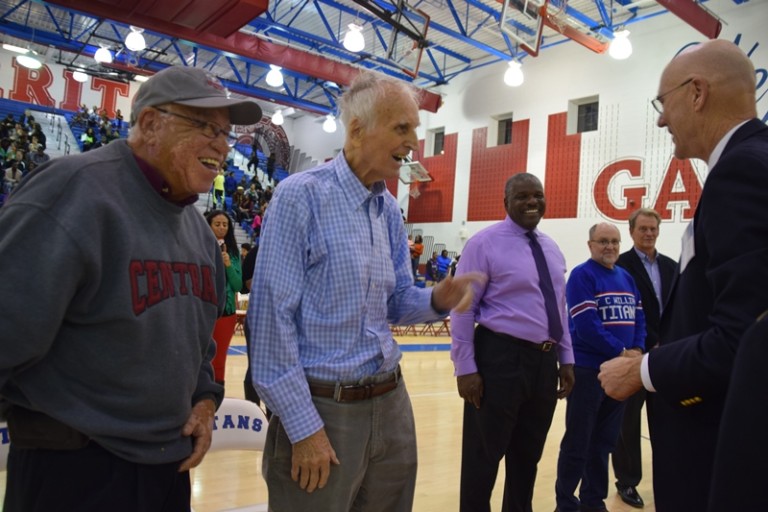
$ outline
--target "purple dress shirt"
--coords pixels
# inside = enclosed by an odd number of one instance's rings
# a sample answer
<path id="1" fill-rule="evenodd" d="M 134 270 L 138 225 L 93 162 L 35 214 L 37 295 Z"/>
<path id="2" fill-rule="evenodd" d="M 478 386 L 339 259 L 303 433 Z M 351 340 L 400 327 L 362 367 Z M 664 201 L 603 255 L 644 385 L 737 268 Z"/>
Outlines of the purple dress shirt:
<path id="1" fill-rule="evenodd" d="M 475 294 L 471 308 L 463 313 L 451 312 L 451 326 L 452 336 L 451 357 L 454 363 L 456 376 L 478 372 L 474 357 L 474 326 L 477 322 L 490 330 L 534 342 L 543 342 L 549 339 L 547 317 L 544 300 L 538 281 L 538 274 L 525 229 L 515 223 L 507 216 L 505 220 L 476 233 L 466 244 L 457 268 L 456 276 L 472 271 L 484 272 L 488 277 L 484 285 L 475 287 Z M 558 302 L 562 325 L 568 325 L 565 291 L 565 258 L 556 243 L 550 237 L 534 229 L 545 256 Z M 566 328 L 561 339 L 557 341 L 558 359 L 561 364 L 572 364 L 574 360 L 570 334 Z"/>

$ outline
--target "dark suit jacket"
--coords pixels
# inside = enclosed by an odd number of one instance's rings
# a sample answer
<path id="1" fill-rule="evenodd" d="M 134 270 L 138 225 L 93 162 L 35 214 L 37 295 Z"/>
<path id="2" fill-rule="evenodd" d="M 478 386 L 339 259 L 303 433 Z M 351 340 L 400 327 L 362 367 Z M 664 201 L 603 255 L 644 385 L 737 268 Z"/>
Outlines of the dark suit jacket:
<path id="1" fill-rule="evenodd" d="M 661 308 L 667 303 L 677 264 L 674 260 L 658 252 L 657 259 L 661 280 L 661 291 L 662 305 L 658 303 L 652 283 L 642 261 L 634 248 L 621 254 L 617 260 L 617 264 L 627 270 L 633 278 L 640 293 L 645 316 L 647 333 L 645 343 L 646 350 L 649 350 L 659 343 L 659 328 Z"/>
<path id="2" fill-rule="evenodd" d="M 768 457 L 768 401 L 765 396 L 765 366 L 768 359 L 768 314 L 765 314 L 741 339 L 734 365 L 731 382 L 723 413 L 715 459 L 709 507 L 709 512 L 736 511 L 757 511 L 766 509 L 765 485 L 766 475 L 764 464 Z"/>
<path id="3" fill-rule="evenodd" d="M 768 305 L 768 160 L 768 127 L 758 119 L 752 119 L 734 133 L 717 163 L 709 172 L 692 223 L 693 238 L 686 250 L 685 236 L 679 269 L 670 298 L 661 319 L 661 346 L 648 354 L 650 378 L 657 391 L 650 417 L 652 436 L 655 503 L 657 512 L 672 512 L 706 510 L 717 433 L 738 343 L 746 330 Z"/>

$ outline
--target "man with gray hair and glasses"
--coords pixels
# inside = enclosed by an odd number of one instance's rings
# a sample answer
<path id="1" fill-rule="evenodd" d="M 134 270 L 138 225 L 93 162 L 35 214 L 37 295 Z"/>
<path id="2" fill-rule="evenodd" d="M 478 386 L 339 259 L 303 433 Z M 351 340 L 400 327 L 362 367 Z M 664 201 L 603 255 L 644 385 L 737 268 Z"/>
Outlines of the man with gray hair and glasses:
<path id="1" fill-rule="evenodd" d="M 724 40 L 712 40 L 687 48 L 671 60 L 662 73 L 654 105 L 659 112 L 658 125 L 671 133 L 676 158 L 699 158 L 707 162 L 709 170 L 694 216 L 683 237 L 679 269 L 661 320 L 659 346 L 641 358 L 611 360 L 602 365 L 600 379 L 607 394 L 621 401 L 643 388 L 655 393 L 649 419 L 653 456 L 653 474 L 656 511 L 707 510 L 718 431 L 736 352 L 743 334 L 768 304 L 768 127 L 756 116 L 756 71 L 748 56 L 734 44 Z M 758 510 L 766 507 L 763 499 L 749 507 L 735 507 L 728 510 Z"/>
<path id="2" fill-rule="evenodd" d="M 455 307 L 462 310 L 470 305 L 475 274 L 446 279 L 428 290 L 414 286 L 407 235 L 396 199 L 387 190 L 384 180 L 397 177 L 405 157 L 417 147 L 418 101 L 415 90 L 406 83 L 371 72 L 361 72 L 341 99 L 342 119 L 346 129 L 344 148 L 334 159 L 311 170 L 292 175 L 279 184 L 265 216 L 252 286 L 259 298 L 249 303 L 250 346 L 254 387 L 274 414 L 269 424 L 264 462 L 270 509 L 277 511 L 322 511 L 409 512 L 413 505 L 417 461 L 414 416 L 399 363 L 402 355 L 388 324 L 405 324 L 439 320 Z"/>
<path id="3" fill-rule="evenodd" d="M 194 205 L 200 193 L 207 192 L 229 150 L 230 124 L 254 124 L 262 118 L 259 106 L 250 100 L 230 98 L 219 80 L 200 68 L 172 67 L 159 72 L 142 85 L 134 97 L 130 137 L 84 154 L 59 157 L 41 165 L 28 175 L 0 211 L 0 261 L 5 269 L 21 261 L 35 272 L 4 271 L 0 288 L 0 407 L 7 418 L 11 441 L 4 508 L 5 512 L 94 510 L 188 512 L 191 492 L 189 470 L 201 462 L 211 443 L 214 412 L 223 397 L 223 388 L 214 382 L 211 361 L 216 347 L 211 335 L 217 316 L 224 306 L 224 264 L 214 235 Z"/>

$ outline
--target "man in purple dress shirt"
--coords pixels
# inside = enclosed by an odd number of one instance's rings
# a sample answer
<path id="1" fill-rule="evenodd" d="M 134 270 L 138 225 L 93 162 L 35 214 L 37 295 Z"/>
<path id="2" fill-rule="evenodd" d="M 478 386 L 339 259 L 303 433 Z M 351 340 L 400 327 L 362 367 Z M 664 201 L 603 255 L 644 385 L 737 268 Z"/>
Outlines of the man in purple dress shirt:
<path id="1" fill-rule="evenodd" d="M 477 271 L 487 274 L 489 280 L 476 287 L 472 307 L 463 313 L 452 312 L 452 355 L 459 394 L 465 400 L 463 430 L 460 508 L 462 512 L 490 512 L 490 499 L 501 458 L 505 458 L 506 476 L 502 511 L 530 512 L 537 469 L 558 398 L 568 397 L 574 383 L 574 359 L 569 332 L 564 327 L 555 340 L 551 335 L 544 297 L 529 237 L 535 237 L 543 250 L 557 305 L 558 320 L 561 327 L 567 326 L 565 291 L 565 259 L 555 242 L 536 228 L 547 209 L 541 181 L 531 174 L 523 173 L 512 176 L 506 183 L 504 204 L 508 215 L 504 220 L 477 233 L 466 243 L 456 275 Z"/>

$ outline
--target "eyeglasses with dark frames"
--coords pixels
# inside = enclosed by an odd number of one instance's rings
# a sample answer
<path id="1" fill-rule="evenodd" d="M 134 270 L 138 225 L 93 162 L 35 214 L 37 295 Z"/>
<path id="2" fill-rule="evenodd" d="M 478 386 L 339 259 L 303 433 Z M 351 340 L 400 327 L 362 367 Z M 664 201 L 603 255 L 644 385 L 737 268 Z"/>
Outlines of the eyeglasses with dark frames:
<path id="1" fill-rule="evenodd" d="M 664 109 L 663 104 L 661 100 L 666 96 L 692 82 L 694 78 L 689 78 L 684 82 L 677 86 L 669 90 L 664 93 L 659 95 L 651 101 L 653 107 L 659 114 L 663 114 Z"/>
<path id="2" fill-rule="evenodd" d="M 224 136 L 227 141 L 228 146 L 233 147 L 237 141 L 237 138 L 231 134 L 231 132 L 220 127 L 214 123 L 190 117 L 185 115 L 170 111 L 160 107 L 153 107 L 154 109 L 166 114 L 185 120 L 200 130 L 203 135 L 211 139 L 214 139 L 222 135 Z"/>

